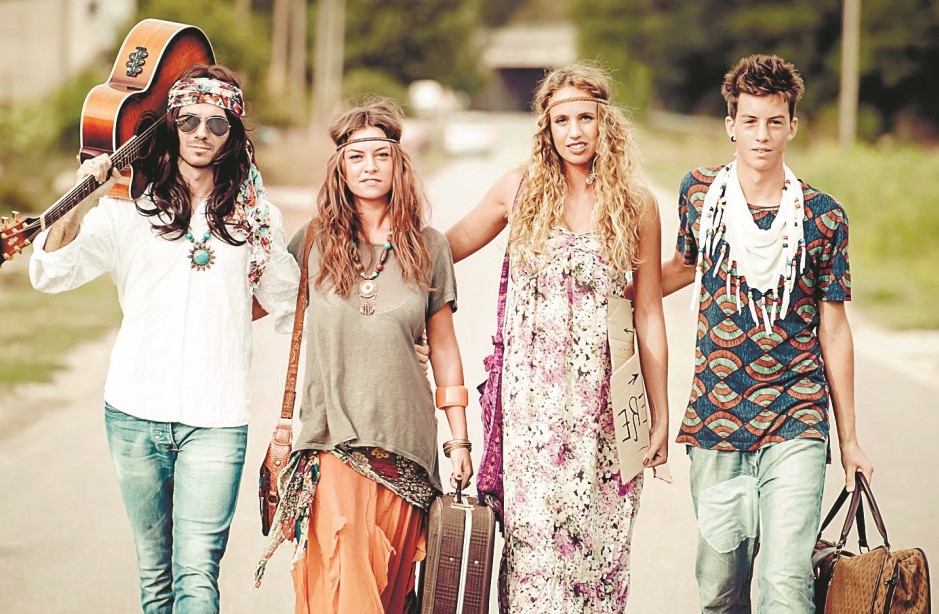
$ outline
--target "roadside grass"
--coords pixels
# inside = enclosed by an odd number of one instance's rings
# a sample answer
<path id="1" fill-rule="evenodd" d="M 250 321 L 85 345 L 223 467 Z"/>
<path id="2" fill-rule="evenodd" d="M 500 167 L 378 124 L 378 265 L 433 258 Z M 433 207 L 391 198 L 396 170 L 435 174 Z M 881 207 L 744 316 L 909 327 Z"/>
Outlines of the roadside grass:
<path id="1" fill-rule="evenodd" d="M 0 274 L 0 313 L 4 314 L 0 332 L 0 398 L 9 393 L 15 385 L 30 382 L 50 382 L 57 370 L 61 369 L 70 350 L 80 343 L 94 339 L 119 324 L 121 315 L 114 287 L 108 278 L 99 279 L 76 290 L 58 295 L 46 295 L 33 290 L 28 279 L 26 264 L 29 254 L 22 254 L 18 259 L 6 264 Z"/>
<path id="2" fill-rule="evenodd" d="M 891 329 L 939 329 L 939 183 L 939 158 L 935 151 L 906 145 L 859 145 L 850 151 L 843 151 L 831 142 L 813 142 L 810 147 L 800 143 L 798 137 L 787 149 L 787 162 L 801 179 L 832 195 L 845 207 L 850 223 L 850 246 L 854 299 L 869 317 Z M 643 155 L 645 170 L 651 181 L 675 191 L 684 173 L 697 166 L 720 164 L 730 159 L 732 151 L 722 127 L 716 126 L 694 131 L 677 131 L 646 127 L 637 130 L 637 140 Z M 659 203 L 663 215 L 673 215 L 677 203 Z"/>

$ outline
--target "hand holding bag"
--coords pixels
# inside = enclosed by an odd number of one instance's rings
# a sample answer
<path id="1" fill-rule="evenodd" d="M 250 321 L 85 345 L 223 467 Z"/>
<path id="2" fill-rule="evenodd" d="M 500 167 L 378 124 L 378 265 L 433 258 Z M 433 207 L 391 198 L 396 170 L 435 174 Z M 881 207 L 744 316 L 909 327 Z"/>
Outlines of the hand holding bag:
<path id="1" fill-rule="evenodd" d="M 924 552 L 918 548 L 891 551 L 885 526 L 871 489 L 862 473 L 856 475 L 856 486 L 839 540 L 836 544 L 821 538 L 822 534 L 837 514 L 850 495 L 843 490 L 822 524 L 813 554 L 813 565 L 815 573 L 815 603 L 818 614 L 853 614 L 859 612 L 883 614 L 931 614 L 931 601 L 928 565 Z M 883 541 L 883 545 L 872 550 L 868 546 L 863 520 L 862 497 L 867 499 L 871 515 Z M 857 519 L 860 549 L 867 551 L 854 554 L 844 550 L 848 536 Z"/>
<path id="2" fill-rule="evenodd" d="M 266 454 L 260 468 L 259 483 L 259 499 L 262 535 L 268 536 L 280 498 L 278 487 L 279 478 L 289 459 L 292 449 L 293 434 L 292 423 L 296 394 L 296 384 L 303 329 L 304 316 L 308 300 L 308 264 L 313 235 L 312 224 L 307 227 L 305 245 L 300 272 L 300 277 L 285 389 L 281 413 Z"/>

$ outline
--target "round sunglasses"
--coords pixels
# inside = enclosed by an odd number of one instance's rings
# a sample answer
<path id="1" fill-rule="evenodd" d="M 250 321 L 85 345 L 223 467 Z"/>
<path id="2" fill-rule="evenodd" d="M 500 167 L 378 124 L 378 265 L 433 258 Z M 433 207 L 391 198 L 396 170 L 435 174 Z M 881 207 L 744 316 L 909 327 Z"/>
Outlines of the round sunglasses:
<path id="1" fill-rule="evenodd" d="M 228 133 L 230 125 L 227 119 L 222 116 L 212 116 L 204 118 L 196 115 L 188 114 L 177 117 L 175 121 L 179 130 L 184 133 L 190 133 L 197 129 L 204 120 L 207 129 L 216 136 L 221 137 Z"/>

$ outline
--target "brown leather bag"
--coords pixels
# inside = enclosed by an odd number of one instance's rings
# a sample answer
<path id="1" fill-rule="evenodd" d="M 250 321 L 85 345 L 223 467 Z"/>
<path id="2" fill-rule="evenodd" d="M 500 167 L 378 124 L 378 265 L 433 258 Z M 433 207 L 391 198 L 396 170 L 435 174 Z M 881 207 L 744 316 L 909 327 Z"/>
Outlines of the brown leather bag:
<path id="1" fill-rule="evenodd" d="M 857 487 L 850 497 L 851 501 L 839 541 L 835 543 L 822 539 L 822 534 L 848 499 L 849 493 L 843 490 L 822 524 L 813 554 L 813 565 L 815 572 L 815 603 L 818 614 L 854 614 L 860 612 L 882 614 L 931 614 L 931 602 L 929 572 L 925 553 L 919 548 L 891 551 L 885 526 L 871 489 L 863 475 L 858 471 L 856 478 Z M 870 513 L 883 540 L 883 546 L 869 549 L 864 523 L 862 497 L 867 499 Z M 847 551 L 844 547 L 855 521 L 857 521 L 860 550 L 856 555 Z"/>
<path id="2" fill-rule="evenodd" d="M 292 423 L 296 394 L 296 385 L 299 359 L 303 330 L 304 316 L 308 300 L 308 264 L 313 235 L 312 224 L 307 228 L 305 245 L 300 272 L 300 278 L 285 389 L 280 419 L 275 427 L 267 452 L 260 468 L 259 483 L 259 498 L 262 535 L 268 536 L 280 498 L 278 487 L 279 478 L 289 459 L 292 449 L 293 434 Z"/>

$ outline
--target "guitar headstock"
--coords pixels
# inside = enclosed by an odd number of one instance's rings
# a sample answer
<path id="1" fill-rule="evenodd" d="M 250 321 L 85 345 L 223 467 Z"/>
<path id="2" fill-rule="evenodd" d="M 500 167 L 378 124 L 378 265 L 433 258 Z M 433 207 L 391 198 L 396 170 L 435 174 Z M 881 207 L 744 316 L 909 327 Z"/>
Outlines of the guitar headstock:
<path id="1" fill-rule="evenodd" d="M 37 218 L 31 218 L 21 219 L 19 212 L 14 211 L 12 219 L 7 217 L 0 217 L 0 265 L 22 252 L 31 242 L 33 238 L 40 230 L 36 223 Z"/>

